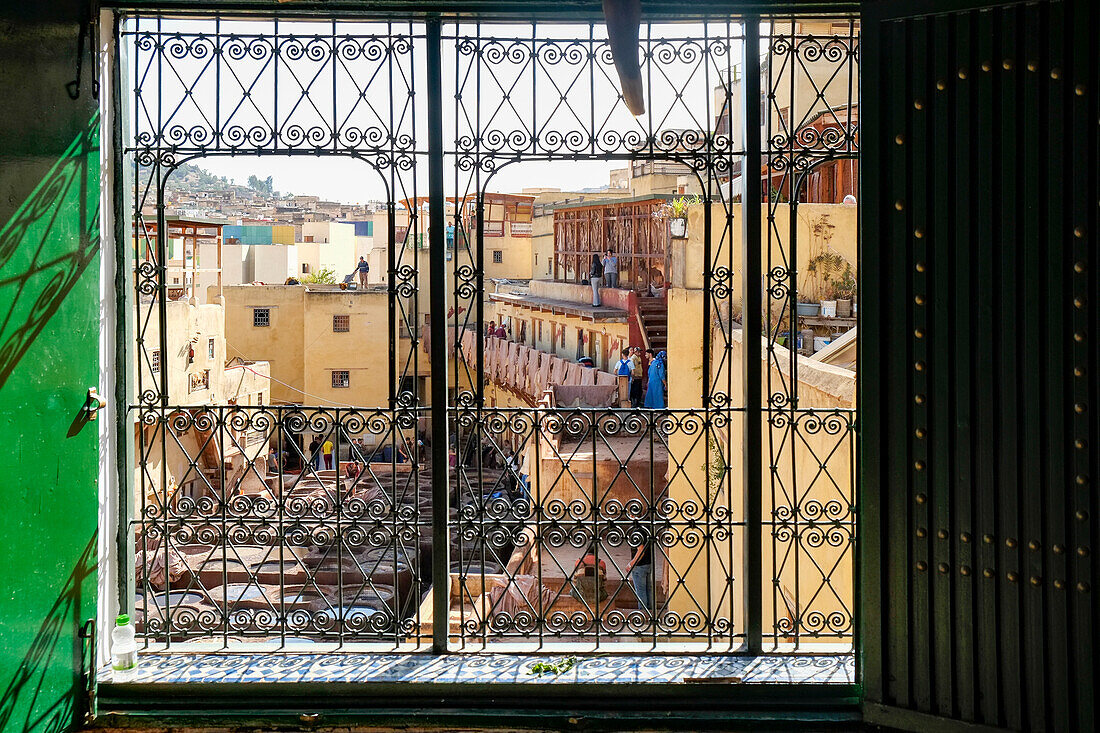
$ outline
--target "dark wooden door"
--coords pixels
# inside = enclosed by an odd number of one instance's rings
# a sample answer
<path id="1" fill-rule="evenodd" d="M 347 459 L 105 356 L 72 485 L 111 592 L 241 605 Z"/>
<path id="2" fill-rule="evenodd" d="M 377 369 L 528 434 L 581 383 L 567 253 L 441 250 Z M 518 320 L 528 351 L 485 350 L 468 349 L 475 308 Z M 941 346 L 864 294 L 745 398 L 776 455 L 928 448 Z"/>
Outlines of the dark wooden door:
<path id="1" fill-rule="evenodd" d="M 1097 323 L 1098 89 L 1100 6 L 1088 0 L 1067 0 L 1024 3 L 868 2 L 863 11 L 861 334 L 862 668 L 868 721 L 926 730 L 953 720 L 1019 730 L 1095 730 L 1097 665 L 1092 646 L 1097 625 L 1095 543 L 1100 449 L 1100 328 Z"/>

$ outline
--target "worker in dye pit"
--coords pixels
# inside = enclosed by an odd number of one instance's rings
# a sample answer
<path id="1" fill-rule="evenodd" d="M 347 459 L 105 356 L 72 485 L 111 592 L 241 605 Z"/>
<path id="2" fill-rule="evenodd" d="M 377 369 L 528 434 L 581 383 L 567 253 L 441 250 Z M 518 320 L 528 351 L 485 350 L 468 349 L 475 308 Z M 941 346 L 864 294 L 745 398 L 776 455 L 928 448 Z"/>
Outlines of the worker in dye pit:
<path id="1" fill-rule="evenodd" d="M 324 460 L 325 468 L 330 470 L 334 467 L 333 462 L 333 450 L 334 446 L 330 438 L 326 438 L 322 445 L 322 449 Z"/>
<path id="2" fill-rule="evenodd" d="M 321 443 L 318 436 L 314 435 L 308 447 L 308 461 L 311 466 L 316 469 L 320 469 L 322 458 L 320 451 Z"/>
<path id="3" fill-rule="evenodd" d="M 630 561 L 624 570 L 624 574 L 628 574 L 638 597 L 640 608 L 652 612 L 654 608 L 652 544 L 651 538 L 645 537 L 632 538 L 631 545 L 634 549 L 634 553 Z M 639 545 L 633 546 L 633 539 L 639 540 Z"/>

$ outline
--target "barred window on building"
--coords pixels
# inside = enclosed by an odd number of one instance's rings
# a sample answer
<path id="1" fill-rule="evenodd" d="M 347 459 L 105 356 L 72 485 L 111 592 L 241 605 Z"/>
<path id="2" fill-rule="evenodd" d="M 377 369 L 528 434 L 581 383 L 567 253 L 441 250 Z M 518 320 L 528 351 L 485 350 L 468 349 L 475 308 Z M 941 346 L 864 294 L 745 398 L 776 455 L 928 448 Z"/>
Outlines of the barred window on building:
<path id="1" fill-rule="evenodd" d="M 270 308 L 253 308 L 253 327 L 266 327 L 270 326 Z"/>
<path id="2" fill-rule="evenodd" d="M 159 349 L 153 349 L 150 353 L 150 357 L 151 369 L 154 371 L 158 371 L 160 368 L 160 358 L 161 354 Z"/>
<path id="3" fill-rule="evenodd" d="M 212 360 L 215 358 L 215 338 L 208 338 L 208 358 Z"/>
<path id="4" fill-rule="evenodd" d="M 342 315 L 333 315 L 333 321 L 332 330 L 335 332 L 350 332 L 350 316 L 346 314 Z"/>
<path id="5" fill-rule="evenodd" d="M 503 250 L 493 250 L 492 256 L 493 258 L 493 263 L 499 264 L 503 262 Z"/>
<path id="6" fill-rule="evenodd" d="M 350 385 L 350 372 L 347 370 L 334 370 L 332 373 L 332 388 L 348 388 Z"/>

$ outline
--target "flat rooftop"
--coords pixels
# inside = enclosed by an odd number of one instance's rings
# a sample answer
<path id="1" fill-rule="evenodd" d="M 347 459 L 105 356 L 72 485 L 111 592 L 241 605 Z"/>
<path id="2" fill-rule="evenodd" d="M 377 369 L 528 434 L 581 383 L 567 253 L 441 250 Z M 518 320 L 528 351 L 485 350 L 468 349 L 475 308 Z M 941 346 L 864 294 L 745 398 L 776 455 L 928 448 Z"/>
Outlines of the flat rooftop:
<path id="1" fill-rule="evenodd" d="M 524 294 L 500 293 L 489 294 L 490 301 L 505 303 L 520 307 L 530 308 L 558 314 L 573 315 L 589 320 L 603 322 L 627 322 L 629 314 L 626 310 L 604 306 L 597 307 L 584 303 Z"/>

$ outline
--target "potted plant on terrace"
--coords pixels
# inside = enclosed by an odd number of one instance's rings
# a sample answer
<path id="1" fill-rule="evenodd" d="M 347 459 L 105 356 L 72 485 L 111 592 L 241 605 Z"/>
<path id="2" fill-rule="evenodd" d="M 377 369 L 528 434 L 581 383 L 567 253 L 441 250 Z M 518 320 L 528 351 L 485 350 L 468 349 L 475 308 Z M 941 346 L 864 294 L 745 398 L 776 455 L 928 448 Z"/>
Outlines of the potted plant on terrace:
<path id="1" fill-rule="evenodd" d="M 681 196 L 663 204 L 653 213 L 656 218 L 669 221 L 671 237 L 682 239 L 687 237 L 687 216 L 689 207 L 701 203 L 702 199 L 697 195 L 692 195 L 691 197 Z"/>
<path id="2" fill-rule="evenodd" d="M 829 280 L 827 291 L 828 297 L 836 301 L 837 317 L 851 317 L 852 309 L 852 302 L 855 296 L 856 288 L 856 281 L 850 263 L 845 263 L 844 271 L 838 276 Z"/>

